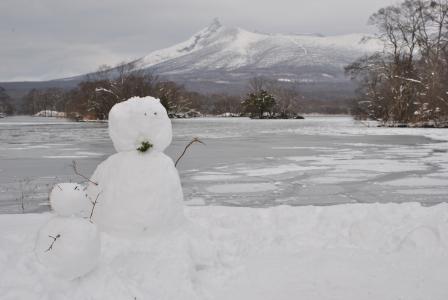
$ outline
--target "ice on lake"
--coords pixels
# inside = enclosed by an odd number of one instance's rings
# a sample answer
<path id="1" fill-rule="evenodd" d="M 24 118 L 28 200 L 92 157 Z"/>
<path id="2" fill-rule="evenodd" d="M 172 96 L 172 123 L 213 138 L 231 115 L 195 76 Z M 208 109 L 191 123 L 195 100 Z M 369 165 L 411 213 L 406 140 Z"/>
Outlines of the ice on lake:
<path id="1" fill-rule="evenodd" d="M 192 137 L 199 137 L 206 145 L 194 144 L 179 164 L 179 168 L 187 205 L 216 205 L 262 207 L 281 205 L 325 205 L 358 202 L 421 202 L 427 205 L 447 201 L 448 189 L 448 131 L 442 129 L 379 128 L 373 124 L 357 122 L 346 116 L 309 116 L 304 120 L 252 120 L 244 118 L 209 118 L 173 120 L 174 141 L 166 153 L 175 160 Z M 22 211 L 22 204 L 26 212 L 48 210 L 48 192 L 54 183 L 72 181 L 81 182 L 82 178 L 76 176 L 71 168 L 72 160 L 76 161 L 81 172 L 89 176 L 99 163 L 114 152 L 105 123 L 80 123 L 50 118 L 22 117 L 9 117 L 0 120 L 0 213 L 16 213 Z"/>

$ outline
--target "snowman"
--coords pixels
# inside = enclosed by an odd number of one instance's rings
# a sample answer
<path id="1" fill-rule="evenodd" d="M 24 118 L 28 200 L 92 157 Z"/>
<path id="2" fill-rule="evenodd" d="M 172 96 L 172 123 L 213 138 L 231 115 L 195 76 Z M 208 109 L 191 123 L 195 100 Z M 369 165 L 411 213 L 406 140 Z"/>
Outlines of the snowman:
<path id="1" fill-rule="evenodd" d="M 158 99 L 150 97 L 141 98 L 135 97 L 117 104 L 109 112 L 109 134 L 117 153 L 111 156 L 99 165 L 92 176 L 87 189 L 87 197 L 94 205 L 92 221 L 99 226 L 100 230 L 108 233 L 129 235 L 136 234 L 144 234 L 151 235 L 158 234 L 178 228 L 184 223 L 183 206 L 183 193 L 178 173 L 172 160 L 163 152 L 172 141 L 172 126 L 165 109 Z"/>
<path id="2" fill-rule="evenodd" d="M 70 280 L 81 277 L 92 271 L 98 265 L 101 252 L 101 247 L 100 234 L 97 226 L 88 219 L 91 210 L 92 204 L 87 201 L 86 187 L 80 184 L 74 183 L 59 183 L 54 186 L 50 194 L 50 204 L 55 216 L 51 218 L 48 222 L 41 227 L 38 233 L 35 245 L 34 252 L 39 262 L 48 270 L 59 278 Z"/>
<path id="3" fill-rule="evenodd" d="M 172 127 L 166 111 L 158 99 L 150 97 L 141 98 L 134 97 L 113 107 L 109 114 L 109 133 L 117 153 L 112 155 L 98 166 L 87 186 L 74 183 L 62 183 L 55 185 L 50 195 L 50 204 L 56 216 L 49 220 L 39 231 L 35 248 L 35 254 L 42 265 L 59 277 L 71 280 L 85 275 L 95 269 L 99 262 L 101 251 L 100 231 L 117 235 L 133 236 L 137 235 L 154 236 L 177 231 L 181 226 L 191 233 L 197 236 L 198 229 L 187 222 L 183 213 L 183 195 L 178 173 L 172 160 L 163 153 L 172 140 Z M 199 257 L 202 250 L 194 246 L 199 238 L 193 236 L 190 240 L 192 256 Z"/>

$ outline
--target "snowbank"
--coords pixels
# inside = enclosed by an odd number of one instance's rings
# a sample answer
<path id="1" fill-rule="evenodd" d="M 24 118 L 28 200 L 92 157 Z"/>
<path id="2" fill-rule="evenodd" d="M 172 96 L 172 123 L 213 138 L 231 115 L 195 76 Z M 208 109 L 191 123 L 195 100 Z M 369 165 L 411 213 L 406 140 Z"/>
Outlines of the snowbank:
<path id="1" fill-rule="evenodd" d="M 102 252 L 99 266 L 85 277 L 71 281 L 53 277 L 37 261 L 33 251 L 37 230 L 53 216 L 52 214 L 0 215 L 0 299 L 214 299 L 339 299 L 343 300 L 394 299 L 448 299 L 448 203 L 426 208 L 412 202 L 410 204 L 355 204 L 327 207 L 293 207 L 283 206 L 264 209 L 220 207 L 187 207 L 185 212 L 193 225 L 169 234 L 143 239 L 127 239 L 102 234 Z M 197 225 L 203 228 L 201 233 Z"/>

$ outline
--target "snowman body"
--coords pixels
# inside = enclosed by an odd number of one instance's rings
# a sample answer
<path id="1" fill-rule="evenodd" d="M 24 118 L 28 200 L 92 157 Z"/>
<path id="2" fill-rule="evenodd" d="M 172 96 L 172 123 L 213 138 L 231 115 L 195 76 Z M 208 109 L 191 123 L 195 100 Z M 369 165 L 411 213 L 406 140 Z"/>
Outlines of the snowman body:
<path id="1" fill-rule="evenodd" d="M 164 108 L 158 99 L 147 97 L 145 98 L 132 98 L 113 107 L 109 115 L 109 133 L 118 153 L 111 156 L 97 167 L 91 179 L 96 184 L 90 183 L 87 190 L 88 197 L 92 202 L 96 202 L 92 218 L 93 222 L 99 226 L 100 230 L 111 233 L 137 234 L 142 233 L 156 234 L 179 227 L 184 222 L 183 207 L 183 195 L 179 176 L 172 160 L 162 152 L 171 143 L 172 133 L 171 123 Z M 144 143 L 148 143 L 152 146 L 144 152 L 137 150 Z"/>
<path id="2" fill-rule="evenodd" d="M 140 153 L 136 151 L 120 152 L 111 156 L 107 160 L 100 164 L 90 179 L 99 185 L 90 185 L 88 191 L 90 198 L 97 198 L 97 202 L 92 219 L 99 227 L 103 231 L 111 233 L 138 233 L 142 232 L 157 233 L 177 226 L 183 221 L 183 196 L 179 176 L 171 159 L 161 152 L 147 153 Z"/>
<path id="3" fill-rule="evenodd" d="M 74 217 L 55 216 L 42 226 L 38 233 L 34 251 L 39 262 L 51 272 L 60 278 L 71 280 L 85 275 L 94 269 L 98 265 L 101 252 L 101 245 L 99 232 L 96 225 L 83 218 Z"/>

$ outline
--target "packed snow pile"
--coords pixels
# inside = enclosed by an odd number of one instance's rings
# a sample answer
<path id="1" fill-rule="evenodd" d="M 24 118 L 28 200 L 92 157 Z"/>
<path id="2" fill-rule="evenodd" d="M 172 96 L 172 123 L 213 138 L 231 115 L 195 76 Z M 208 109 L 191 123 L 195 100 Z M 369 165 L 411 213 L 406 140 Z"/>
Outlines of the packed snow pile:
<path id="1" fill-rule="evenodd" d="M 34 240 L 39 228 L 53 218 L 53 214 L 0 215 L 0 299 L 137 299 L 258 299 L 315 299 L 366 300 L 419 299 L 448 300 L 448 204 L 426 207 L 413 203 L 403 204 L 352 204 L 324 207 L 294 207 L 284 206 L 260 209 L 221 207 L 185 207 L 188 225 L 166 234 L 125 238 L 101 232 L 101 255 L 98 267 L 84 276 L 71 281 L 55 276 L 41 265 L 33 254 Z"/>

